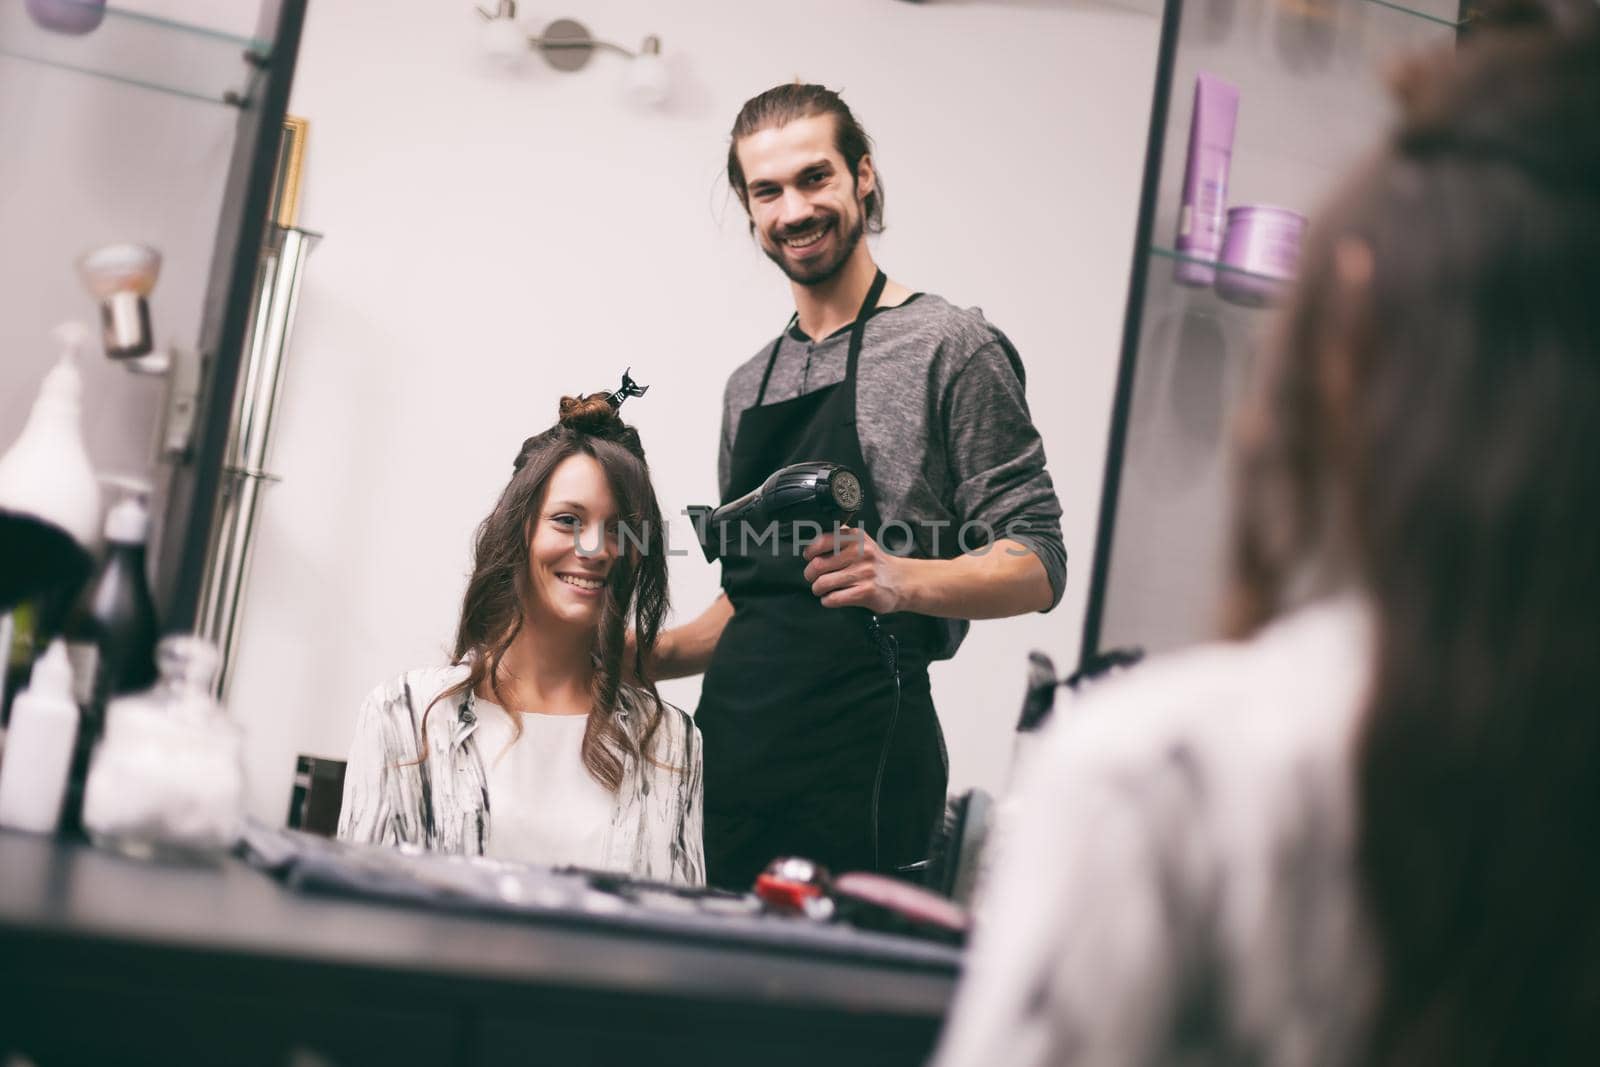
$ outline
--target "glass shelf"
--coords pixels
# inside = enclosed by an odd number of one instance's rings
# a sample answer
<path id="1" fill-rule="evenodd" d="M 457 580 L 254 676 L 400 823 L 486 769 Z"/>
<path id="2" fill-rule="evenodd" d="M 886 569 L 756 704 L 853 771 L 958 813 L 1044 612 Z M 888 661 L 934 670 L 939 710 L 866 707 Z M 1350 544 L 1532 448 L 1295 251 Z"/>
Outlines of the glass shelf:
<path id="1" fill-rule="evenodd" d="M 39 25 L 23 0 L 0 0 L 0 55 L 187 98 L 236 108 L 245 105 L 253 69 L 270 55 L 270 46 L 263 41 L 108 6 L 99 25 L 82 36 L 54 31 Z M 72 6 L 55 0 L 60 7 Z"/>
<path id="2" fill-rule="evenodd" d="M 1455 0 L 1414 0 L 1404 3 L 1393 0 L 1295 0 L 1294 6 L 1304 8 L 1328 7 L 1338 3 L 1358 3 L 1371 5 L 1438 25 L 1455 29 L 1470 21 L 1458 18 Z M 1164 10 L 1164 0 L 1095 0 L 1094 6 L 1105 10 L 1120 11 L 1160 18 Z"/>
<path id="3" fill-rule="evenodd" d="M 1452 29 L 1458 29 L 1465 24 L 1464 20 L 1457 18 L 1453 12 L 1447 13 L 1436 4 L 1430 4 L 1437 10 L 1428 10 L 1421 6 L 1413 6 L 1409 4 L 1391 2 L 1391 0 L 1363 0 L 1363 2 Z"/>
<path id="4" fill-rule="evenodd" d="M 1266 299 L 1240 300 L 1229 300 L 1228 302 L 1248 310 L 1257 310 L 1279 306 L 1284 302 L 1293 283 L 1268 275 L 1250 271 L 1205 258 L 1192 256 L 1166 247 L 1152 245 L 1148 250 L 1151 256 L 1178 263 L 1189 264 L 1212 269 L 1219 274 L 1231 275 L 1256 288 L 1277 290 L 1276 294 Z M 1213 286 L 1202 285 L 1191 287 L 1192 292 L 1216 291 Z M 1218 293 L 1219 299 L 1229 299 Z"/>

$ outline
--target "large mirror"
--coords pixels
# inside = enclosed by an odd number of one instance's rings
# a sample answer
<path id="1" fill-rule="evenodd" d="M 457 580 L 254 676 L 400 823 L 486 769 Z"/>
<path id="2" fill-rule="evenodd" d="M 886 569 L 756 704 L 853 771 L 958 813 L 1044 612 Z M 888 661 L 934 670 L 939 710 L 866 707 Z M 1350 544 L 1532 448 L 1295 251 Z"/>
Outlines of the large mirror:
<path id="1" fill-rule="evenodd" d="M 1027 370 L 1027 396 L 1060 501 L 1069 562 L 1066 594 L 1054 612 L 977 623 L 954 659 L 932 666 L 933 691 L 949 750 L 951 790 L 1004 787 L 1030 648 L 1070 665 L 1078 646 L 1143 168 L 1159 21 L 1157 5 L 1018 0 L 746 2 L 620 0 L 519 14 L 530 33 L 557 16 L 579 16 L 596 37 L 628 45 L 657 35 L 669 83 L 664 103 L 643 108 L 624 91 L 630 60 L 606 49 L 579 71 L 559 72 L 532 52 L 513 67 L 487 50 L 470 4 L 318 4 L 309 12 L 291 108 L 316 131 L 305 158 L 299 223 L 326 235 L 305 274 L 275 429 L 274 484 L 262 505 L 227 701 L 248 732 L 251 813 L 279 824 L 289 803 L 296 755 L 345 756 L 363 696 L 403 670 L 447 661 L 470 561 L 473 530 L 497 499 L 522 439 L 552 423 L 560 395 L 614 388 L 625 367 L 651 391 L 623 412 L 643 435 L 674 546 L 694 545 L 684 507 L 715 502 L 722 393 L 728 374 L 775 338 L 794 307 L 788 284 L 751 239 L 744 211 L 722 176 L 730 126 L 743 100 L 795 77 L 839 89 L 875 142 L 887 227 L 872 249 L 892 280 L 981 311 L 1013 341 Z M 695 617 L 719 592 L 719 570 L 692 552 L 670 559 L 674 622 Z M 692 677 L 662 684 L 666 699 L 692 712 L 701 683 Z"/>

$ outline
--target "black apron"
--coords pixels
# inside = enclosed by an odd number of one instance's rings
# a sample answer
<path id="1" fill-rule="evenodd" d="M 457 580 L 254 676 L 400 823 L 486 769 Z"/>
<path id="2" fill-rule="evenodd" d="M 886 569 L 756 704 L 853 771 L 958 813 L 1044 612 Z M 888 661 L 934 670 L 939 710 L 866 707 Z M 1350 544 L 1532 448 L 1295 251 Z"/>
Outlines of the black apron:
<path id="1" fill-rule="evenodd" d="M 772 858 L 794 854 L 812 859 L 835 871 L 890 870 L 924 859 L 931 832 L 942 815 L 947 779 L 945 749 L 931 698 L 927 666 L 936 642 L 932 619 L 907 613 L 879 617 L 875 640 L 872 614 L 864 608 L 825 608 L 804 578 L 803 542 L 781 529 L 775 546 L 769 539 L 746 554 L 723 555 L 722 585 L 734 608 L 706 672 L 695 718 L 704 738 L 705 849 L 710 883 L 745 890 Z M 876 538 L 882 526 L 856 429 L 857 372 L 865 324 L 887 281 L 880 270 L 852 325 L 844 381 L 786 401 L 762 404 L 784 334 L 772 348 L 755 404 L 742 413 L 732 453 L 728 502 L 754 489 L 778 468 L 801 461 L 842 463 L 861 475 L 864 498 L 854 525 Z M 891 635 L 897 647 L 898 684 L 883 642 Z"/>

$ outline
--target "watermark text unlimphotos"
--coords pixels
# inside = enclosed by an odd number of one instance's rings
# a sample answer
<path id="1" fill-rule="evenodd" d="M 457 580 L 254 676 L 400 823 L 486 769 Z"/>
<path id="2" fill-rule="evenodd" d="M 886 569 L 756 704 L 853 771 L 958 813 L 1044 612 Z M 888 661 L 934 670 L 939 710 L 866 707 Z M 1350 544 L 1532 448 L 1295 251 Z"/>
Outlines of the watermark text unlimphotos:
<path id="1" fill-rule="evenodd" d="M 794 555 L 825 534 L 833 534 L 832 554 L 843 553 L 864 544 L 866 530 L 834 523 L 830 528 L 813 520 L 769 521 L 762 525 L 746 521 L 710 525 L 707 512 L 680 512 L 691 520 L 700 543 L 714 543 L 719 557 L 760 555 L 763 551 L 774 557 Z M 1030 532 L 1026 519 L 1012 519 L 997 536 L 992 524 L 976 520 L 957 525 L 952 520 L 929 520 L 913 524 L 896 518 L 882 523 L 873 539 L 887 554 L 907 558 L 921 551 L 929 558 L 947 558 L 952 544 L 961 554 L 983 556 L 1001 541 L 1008 542 L 1004 551 L 1013 557 L 1031 554 L 1018 538 Z M 619 522 L 613 527 L 617 553 L 646 555 L 662 549 L 668 557 L 690 555 L 688 549 L 670 548 L 668 527 L 663 527 L 659 541 L 652 537 L 652 526 L 647 520 L 639 523 Z M 576 552 L 585 557 L 601 553 L 599 540 L 580 537 Z"/>

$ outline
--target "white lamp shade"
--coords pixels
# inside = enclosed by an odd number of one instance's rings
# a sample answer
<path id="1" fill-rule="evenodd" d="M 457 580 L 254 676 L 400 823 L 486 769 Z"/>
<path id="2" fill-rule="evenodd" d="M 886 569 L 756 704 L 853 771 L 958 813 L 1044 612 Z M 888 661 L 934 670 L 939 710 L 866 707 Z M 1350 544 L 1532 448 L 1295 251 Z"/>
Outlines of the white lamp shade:
<path id="1" fill-rule="evenodd" d="M 629 62 L 624 84 L 625 93 L 634 104 L 644 107 L 661 107 L 670 96 L 671 82 L 665 62 L 659 53 L 647 52 L 636 57 Z"/>
<path id="2" fill-rule="evenodd" d="M 486 21 L 480 31 L 480 46 L 482 51 L 493 63 L 506 69 L 518 69 L 523 65 L 530 51 L 527 33 L 514 18 L 500 17 Z"/>
<path id="3" fill-rule="evenodd" d="M 148 296 L 156 283 L 162 262 L 161 253 L 147 245 L 124 243 L 105 246 L 86 253 L 77 260 L 77 269 L 87 290 L 98 299 L 106 299 L 120 292 L 131 291 L 141 296 Z"/>

